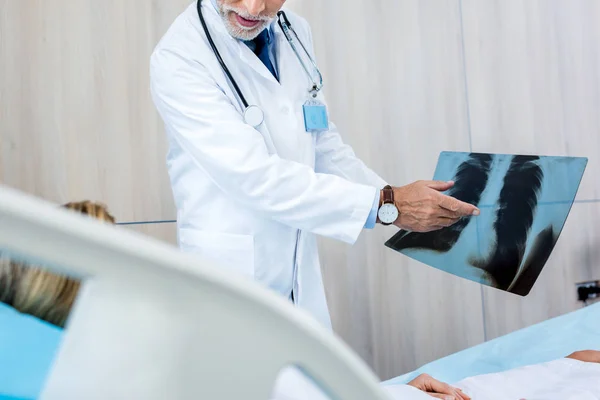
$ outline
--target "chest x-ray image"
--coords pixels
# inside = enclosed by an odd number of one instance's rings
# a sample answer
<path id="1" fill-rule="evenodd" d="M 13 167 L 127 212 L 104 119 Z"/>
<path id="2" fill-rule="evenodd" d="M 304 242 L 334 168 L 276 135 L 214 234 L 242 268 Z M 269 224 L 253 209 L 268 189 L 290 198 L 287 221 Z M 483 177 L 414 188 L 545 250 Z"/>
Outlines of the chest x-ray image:
<path id="1" fill-rule="evenodd" d="M 441 152 L 433 180 L 454 181 L 454 186 L 445 193 L 462 201 L 478 206 L 481 212 L 480 216 L 463 218 L 454 225 L 434 232 L 418 233 L 401 230 L 386 242 L 386 246 L 427 265 L 470 280 L 524 297 L 529 293 L 553 251 L 577 193 L 587 162 L 587 158 L 448 152 Z"/>

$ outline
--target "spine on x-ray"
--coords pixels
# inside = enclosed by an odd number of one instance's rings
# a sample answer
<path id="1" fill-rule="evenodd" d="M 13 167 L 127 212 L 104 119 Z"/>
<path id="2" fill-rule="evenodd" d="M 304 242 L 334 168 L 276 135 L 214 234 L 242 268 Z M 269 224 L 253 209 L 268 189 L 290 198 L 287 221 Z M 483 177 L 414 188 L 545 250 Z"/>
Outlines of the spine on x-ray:
<path id="1" fill-rule="evenodd" d="M 514 156 L 508 171 L 504 179 L 503 186 L 499 198 L 499 207 L 494 225 L 497 237 L 495 250 L 486 262 L 478 263 L 495 281 L 495 286 L 506 291 L 514 280 L 523 258 L 527 243 L 528 235 L 533 222 L 538 201 L 538 196 L 542 185 L 543 171 L 536 161 L 540 158 L 536 156 Z"/>

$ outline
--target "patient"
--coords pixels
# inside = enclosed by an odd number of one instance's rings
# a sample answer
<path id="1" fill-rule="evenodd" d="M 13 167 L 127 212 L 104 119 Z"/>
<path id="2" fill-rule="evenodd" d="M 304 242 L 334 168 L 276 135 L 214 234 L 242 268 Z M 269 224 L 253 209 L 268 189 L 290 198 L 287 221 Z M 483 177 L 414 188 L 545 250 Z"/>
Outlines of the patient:
<path id="1" fill-rule="evenodd" d="M 26 265 L 1 256 L 0 261 L 0 302 L 7 304 L 23 314 L 28 314 L 57 326 L 63 328 L 79 291 L 80 285 L 79 281 L 66 276 L 50 272 L 40 266 Z M 104 205 L 88 201 L 67 203 L 63 207 L 111 224 L 115 224 L 115 220 Z"/>
<path id="2" fill-rule="evenodd" d="M 390 400 L 429 400 L 433 399 L 464 400 L 570 400 L 600 400 L 600 351 L 579 351 L 568 356 L 551 362 L 523 367 L 502 372 L 471 377 L 451 385 L 439 381 L 425 374 L 421 375 L 406 385 L 395 384 L 382 387 Z M 293 368 L 287 368 L 279 376 L 270 400 L 331 400 L 305 375 Z"/>
<path id="3" fill-rule="evenodd" d="M 576 352 L 564 358 L 550 362 L 513 369 L 505 372 L 489 374 L 467 378 L 451 386 L 442 383 L 426 375 L 422 375 L 413 381 L 409 385 L 429 394 L 430 397 L 455 400 L 474 399 L 498 400 L 502 399 L 551 400 L 566 400 L 571 399 L 588 400 L 600 400 L 600 351 L 589 350 Z M 414 398 L 416 400 L 427 397 L 406 397 L 407 391 L 400 385 L 385 387 L 391 399 L 397 400 Z"/>

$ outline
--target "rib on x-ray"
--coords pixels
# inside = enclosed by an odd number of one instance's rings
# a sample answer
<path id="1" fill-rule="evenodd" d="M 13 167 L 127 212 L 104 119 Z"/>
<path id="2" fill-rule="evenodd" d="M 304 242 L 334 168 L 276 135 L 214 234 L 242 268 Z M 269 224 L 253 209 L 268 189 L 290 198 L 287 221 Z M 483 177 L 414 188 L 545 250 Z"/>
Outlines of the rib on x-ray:
<path id="1" fill-rule="evenodd" d="M 551 157 L 541 156 L 443 152 L 440 156 L 434 180 L 452 180 L 456 183 L 446 194 L 479 207 L 481 211 L 480 216 L 463 218 L 451 227 L 428 233 L 418 233 L 401 230 L 387 242 L 386 246 L 431 266 L 479 283 L 524 296 L 529 293 L 551 255 L 571 208 L 588 160 L 580 157 Z"/>

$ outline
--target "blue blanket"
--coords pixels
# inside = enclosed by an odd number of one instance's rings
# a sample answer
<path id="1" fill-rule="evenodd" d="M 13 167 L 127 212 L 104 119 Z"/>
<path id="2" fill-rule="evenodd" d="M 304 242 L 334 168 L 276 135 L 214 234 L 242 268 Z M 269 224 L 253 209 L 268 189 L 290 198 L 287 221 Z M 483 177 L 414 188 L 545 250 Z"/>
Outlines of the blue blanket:
<path id="1" fill-rule="evenodd" d="M 547 362 L 564 357 L 578 350 L 600 350 L 600 304 L 596 304 L 509 334 L 432 362 L 412 372 L 385 382 L 385 384 L 402 384 L 410 381 L 420 374 L 426 373 L 442 381 L 449 383 L 454 383 L 471 376 L 500 372 L 524 366 Z"/>
<path id="2" fill-rule="evenodd" d="M 13 400 L 36 399 L 40 393 L 60 344 L 62 333 L 60 329 L 32 317 L 18 313 L 0 302 L 0 400 Z"/>

